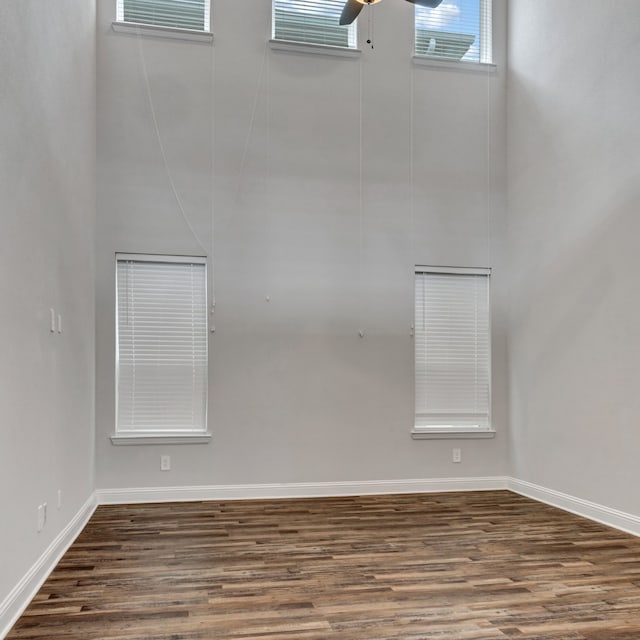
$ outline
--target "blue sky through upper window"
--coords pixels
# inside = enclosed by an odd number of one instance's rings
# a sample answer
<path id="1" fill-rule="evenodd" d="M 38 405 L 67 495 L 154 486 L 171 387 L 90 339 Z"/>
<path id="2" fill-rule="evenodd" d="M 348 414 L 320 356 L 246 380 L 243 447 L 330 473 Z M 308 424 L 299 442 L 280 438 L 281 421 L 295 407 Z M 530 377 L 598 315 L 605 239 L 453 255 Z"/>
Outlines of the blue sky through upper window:
<path id="1" fill-rule="evenodd" d="M 416 28 L 474 35 L 474 42 L 462 60 L 469 60 L 478 61 L 480 56 L 480 0 L 444 0 L 439 6 L 432 9 L 416 5 Z"/>

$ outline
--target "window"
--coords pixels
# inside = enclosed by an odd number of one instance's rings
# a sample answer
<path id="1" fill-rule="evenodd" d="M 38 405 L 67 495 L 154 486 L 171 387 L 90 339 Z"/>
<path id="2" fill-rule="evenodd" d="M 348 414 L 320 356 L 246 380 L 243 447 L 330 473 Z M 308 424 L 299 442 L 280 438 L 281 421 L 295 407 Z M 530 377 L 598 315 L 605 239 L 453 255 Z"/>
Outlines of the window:
<path id="1" fill-rule="evenodd" d="M 415 5 L 415 54 L 422 57 L 450 61 L 466 61 L 476 63 L 492 63 L 492 0 L 443 0 L 439 7 L 432 8 Z"/>
<path id="2" fill-rule="evenodd" d="M 206 264 L 203 258 L 116 254 L 116 370 L 117 386 L 116 437 L 172 436 L 206 434 L 207 353 Z"/>
<path id="3" fill-rule="evenodd" d="M 355 22 L 347 26 L 339 26 L 339 21 L 344 5 L 345 0 L 273 0 L 272 7 L 272 36 L 274 40 L 325 45 L 349 48 L 356 48 L 357 43 Z"/>
<path id="4" fill-rule="evenodd" d="M 117 22 L 123 22 L 208 32 L 210 28 L 210 13 L 209 0 L 117 0 Z"/>
<path id="5" fill-rule="evenodd" d="M 472 269 L 416 267 L 415 280 L 415 421 L 414 434 L 469 432 L 490 432 L 490 343 L 489 270 Z"/>

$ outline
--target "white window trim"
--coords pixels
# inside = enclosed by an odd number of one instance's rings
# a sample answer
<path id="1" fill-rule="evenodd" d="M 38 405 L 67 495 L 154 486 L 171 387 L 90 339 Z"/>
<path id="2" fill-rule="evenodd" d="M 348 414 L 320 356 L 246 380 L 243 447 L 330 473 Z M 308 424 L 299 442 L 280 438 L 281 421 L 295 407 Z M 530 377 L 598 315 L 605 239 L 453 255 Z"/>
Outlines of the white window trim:
<path id="1" fill-rule="evenodd" d="M 411 432 L 411 438 L 415 440 L 432 439 L 491 439 L 495 437 L 496 432 L 493 428 L 487 429 L 466 429 L 462 428 L 448 429 L 428 428 L 430 429 L 418 429 L 414 427 Z"/>
<path id="2" fill-rule="evenodd" d="M 494 63 L 478 63 L 466 61 L 441 60 L 425 56 L 413 55 L 412 61 L 415 66 L 438 68 L 444 70 L 451 70 L 488 75 L 497 72 L 497 65 Z"/>
<path id="3" fill-rule="evenodd" d="M 209 42 L 213 42 L 213 33 L 209 31 L 202 31 L 156 25 L 152 25 L 129 22 L 113 21 L 112 28 L 114 32 L 129 34 L 190 41 Z"/>
<path id="4" fill-rule="evenodd" d="M 491 276 L 491 268 L 471 268 L 463 267 L 441 266 L 416 266 L 413 272 L 417 274 L 424 273 L 433 273 L 459 275 L 478 275 Z"/>
<path id="5" fill-rule="evenodd" d="M 136 434 L 127 435 L 123 434 L 114 434 L 110 436 L 111 443 L 116 446 L 127 445 L 180 444 L 207 444 L 211 439 L 212 435 L 209 431 L 198 434 L 168 433 L 160 435 L 152 434 L 148 435 Z"/>
<path id="6" fill-rule="evenodd" d="M 272 50 L 297 53 L 353 58 L 361 55 L 362 51 L 361 49 L 331 45 L 327 45 L 275 39 L 269 39 L 269 45 Z"/>
<path id="7" fill-rule="evenodd" d="M 437 66 L 443 68 L 480 68 L 486 72 L 487 69 L 496 68 L 493 58 L 493 4 L 494 0 L 480 0 L 480 31 L 479 35 L 480 41 L 479 61 L 475 62 L 467 60 L 454 60 L 440 59 L 426 55 L 420 55 L 415 53 L 416 49 L 415 34 L 415 12 L 414 15 L 414 50 L 413 60 L 415 64 L 429 66 Z M 487 3 L 491 3 L 490 20 L 483 19 L 487 12 L 486 7 Z"/>
<path id="8" fill-rule="evenodd" d="M 415 440 L 432 439 L 490 439 L 495 437 L 496 432 L 492 424 L 492 386 L 490 382 L 489 387 L 488 428 L 480 427 L 448 425 L 441 425 L 426 427 L 415 427 L 415 421 L 411 433 L 411 438 Z M 462 275 L 483 275 L 491 277 L 491 268 L 476 268 L 441 266 L 425 266 L 415 265 L 414 274 L 431 273 Z M 491 323 L 492 319 L 490 297 L 489 298 L 488 339 L 490 377 L 491 381 L 492 328 Z M 491 296 L 491 289 L 489 285 L 489 296 Z"/>
<path id="9" fill-rule="evenodd" d="M 116 363 L 115 374 L 116 411 L 115 422 L 115 432 L 108 437 L 114 446 L 131 445 L 151 445 L 158 444 L 167 445 L 172 444 L 176 445 L 189 444 L 208 444 L 213 436 L 206 428 L 202 431 L 179 431 L 169 432 L 137 431 L 117 432 L 117 425 L 118 368 Z M 156 261 L 178 263 L 188 263 L 207 264 L 206 258 L 199 256 L 181 256 L 158 254 L 115 253 L 115 268 L 120 260 L 143 261 L 152 262 Z M 208 425 L 208 400 L 205 407 L 204 424 Z M 205 291 L 207 290 L 206 273 L 205 274 Z M 118 319 L 115 314 L 116 330 Z M 115 347 L 117 352 L 118 347 L 116 343 Z M 117 296 L 117 283 L 115 295 Z"/>

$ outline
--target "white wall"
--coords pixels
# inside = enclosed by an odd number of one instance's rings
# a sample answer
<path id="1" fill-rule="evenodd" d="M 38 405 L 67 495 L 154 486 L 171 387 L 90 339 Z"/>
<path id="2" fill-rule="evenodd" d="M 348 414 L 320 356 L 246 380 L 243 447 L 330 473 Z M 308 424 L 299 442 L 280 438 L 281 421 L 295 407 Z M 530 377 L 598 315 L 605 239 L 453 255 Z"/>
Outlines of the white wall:
<path id="1" fill-rule="evenodd" d="M 411 66 L 412 5 L 395 0 L 375 7 L 375 50 L 364 47 L 358 60 L 269 50 L 270 2 L 219 0 L 213 3 L 214 45 L 114 33 L 115 0 L 101 0 L 98 11 L 97 431 L 95 440 L 98 488 L 421 478 L 501 475 L 507 468 L 504 239 L 505 151 L 505 6 L 496 1 L 496 74 L 478 73 Z M 213 439 L 210 445 L 114 447 L 108 438 L 114 431 L 114 252 L 210 254 L 212 235 L 216 333 L 211 340 L 210 421 Z M 463 465 L 451 464 L 452 441 L 413 441 L 409 436 L 413 417 L 413 345 L 409 334 L 413 310 L 413 264 L 494 266 L 494 440 L 463 441 Z M 199 241 L 192 236 L 175 201 L 152 121 L 145 71 L 169 170 Z M 172 472 L 159 472 L 159 453 L 172 455 Z M 360 121 L 362 125 L 362 210 L 359 185 Z"/>
<path id="2" fill-rule="evenodd" d="M 509 3 L 509 262 L 513 276 L 511 292 L 510 387 L 513 475 L 521 479 L 634 514 L 640 514 L 638 451 L 640 447 L 638 384 L 640 380 L 640 306 L 636 276 L 640 270 L 638 198 L 640 194 L 637 61 L 640 55 L 640 4 L 634 0 L 601 3 L 578 0 L 514 0 Z"/>
<path id="3" fill-rule="evenodd" d="M 8 594 L 93 492 L 94 397 L 94 271 L 93 267 L 95 214 L 95 12 L 92 3 L 81 0 L 50 2 L 24 0 L 0 2 L 0 204 L 2 227 L 0 235 L 0 296 L 3 302 L 0 314 L 0 403 L 1 411 L 0 440 L 0 611 Z M 49 333 L 49 307 L 54 307 L 63 317 L 63 334 Z M 36 533 L 36 506 L 48 502 L 48 521 L 42 533 Z M 57 489 L 62 489 L 62 508 L 57 510 Z"/>

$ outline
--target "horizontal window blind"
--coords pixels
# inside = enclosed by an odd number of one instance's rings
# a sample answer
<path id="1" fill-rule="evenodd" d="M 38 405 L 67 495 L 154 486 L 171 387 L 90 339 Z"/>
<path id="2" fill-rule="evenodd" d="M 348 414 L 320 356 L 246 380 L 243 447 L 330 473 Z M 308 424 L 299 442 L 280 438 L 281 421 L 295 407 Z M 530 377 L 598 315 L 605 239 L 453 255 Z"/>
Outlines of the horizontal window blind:
<path id="1" fill-rule="evenodd" d="M 492 0 L 444 0 L 437 8 L 431 8 L 415 5 L 415 55 L 447 60 L 492 63 Z"/>
<path id="2" fill-rule="evenodd" d="M 488 429 L 490 406 L 490 329 L 489 306 L 489 274 L 459 272 L 455 273 L 420 271 L 416 270 L 415 282 L 415 429 L 452 429 L 467 428 Z"/>
<path id="3" fill-rule="evenodd" d="M 206 267 L 204 261 L 194 259 L 184 262 L 172 262 L 170 258 L 131 259 L 118 255 L 117 263 L 117 433 L 146 432 L 155 434 L 183 432 L 206 432 L 207 354 Z"/>
<path id="4" fill-rule="evenodd" d="M 344 47 L 356 48 L 356 24 L 342 26 L 338 23 L 346 0 L 273 0 L 272 33 L 273 39 Z"/>
<path id="5" fill-rule="evenodd" d="M 118 0 L 117 11 L 117 19 L 120 21 L 160 26 L 188 29 L 202 31 L 209 31 L 210 27 L 209 20 L 209 0 Z"/>

